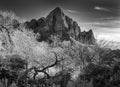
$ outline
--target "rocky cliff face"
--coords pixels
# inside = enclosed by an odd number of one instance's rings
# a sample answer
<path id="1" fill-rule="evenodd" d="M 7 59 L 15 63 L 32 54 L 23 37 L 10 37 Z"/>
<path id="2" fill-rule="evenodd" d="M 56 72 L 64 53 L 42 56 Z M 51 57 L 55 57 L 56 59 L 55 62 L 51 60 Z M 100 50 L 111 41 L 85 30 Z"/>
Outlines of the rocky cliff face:
<path id="1" fill-rule="evenodd" d="M 95 44 L 96 41 L 95 40 L 94 35 L 92 30 L 90 28 L 90 30 L 86 32 L 86 31 L 81 32 L 78 36 L 80 42 L 88 44 Z"/>
<path id="2" fill-rule="evenodd" d="M 73 37 L 74 39 L 83 43 L 92 44 L 96 43 L 95 42 L 94 34 L 93 34 L 92 30 L 91 30 L 87 32 L 83 31 L 85 32 L 81 32 L 81 30 L 76 21 L 74 21 L 69 17 L 63 13 L 61 9 L 58 7 L 57 7 L 52 11 L 51 11 L 49 15 L 45 18 L 44 17 L 37 20 L 33 19 L 29 22 L 26 22 L 27 26 L 27 28 L 29 28 L 33 30 L 34 32 L 39 34 L 39 39 L 37 40 L 42 41 L 50 40 L 50 37 L 51 35 L 55 35 L 59 36 L 59 37 L 61 41 L 68 40 L 69 40 L 69 37 Z"/>

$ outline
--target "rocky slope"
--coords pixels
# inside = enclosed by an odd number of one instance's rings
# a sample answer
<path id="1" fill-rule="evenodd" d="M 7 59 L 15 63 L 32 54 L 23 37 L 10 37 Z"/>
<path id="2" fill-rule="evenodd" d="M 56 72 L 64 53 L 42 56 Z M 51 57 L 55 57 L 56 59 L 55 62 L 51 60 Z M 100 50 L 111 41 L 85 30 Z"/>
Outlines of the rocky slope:
<path id="1" fill-rule="evenodd" d="M 73 37 L 74 39 L 83 43 L 90 44 L 95 44 L 95 40 L 94 35 L 92 31 L 93 30 L 88 30 L 90 31 L 86 32 L 87 31 L 81 32 L 81 30 L 76 21 L 73 21 L 71 18 L 64 14 L 62 10 L 58 7 L 57 7 L 52 11 L 51 11 L 49 15 L 45 18 L 44 17 L 37 20 L 36 19 L 32 19 L 31 21 L 25 23 L 27 26 L 27 28 L 32 29 L 38 36 L 37 40 L 38 39 L 40 41 L 48 41 L 48 40 L 52 42 L 52 40 L 51 36 L 57 36 L 59 37 L 61 41 L 68 40 L 71 38 L 69 37 Z"/>

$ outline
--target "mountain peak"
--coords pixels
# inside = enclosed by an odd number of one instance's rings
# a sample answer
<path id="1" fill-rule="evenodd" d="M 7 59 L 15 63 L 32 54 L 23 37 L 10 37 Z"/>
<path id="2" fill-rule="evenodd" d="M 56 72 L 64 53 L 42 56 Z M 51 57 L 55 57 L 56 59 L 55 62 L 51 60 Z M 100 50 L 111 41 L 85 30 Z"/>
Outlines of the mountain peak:
<path id="1" fill-rule="evenodd" d="M 52 10 L 48 16 L 48 17 L 51 16 L 49 17 L 54 16 L 60 16 L 64 14 L 61 9 L 60 7 L 56 7 L 56 8 Z"/>
<path id="2" fill-rule="evenodd" d="M 60 7 L 56 7 L 53 11 L 56 12 L 61 12 L 62 11 Z"/>
<path id="3" fill-rule="evenodd" d="M 75 39 L 76 40 L 80 41 L 84 43 L 87 41 L 88 44 L 94 44 L 94 39 L 95 39 L 93 34 L 92 30 L 91 30 L 87 32 L 81 32 L 81 30 L 79 26 L 76 21 L 72 20 L 72 18 L 71 18 L 65 14 L 63 12 L 60 7 L 56 7 L 56 8 L 52 10 L 46 18 L 38 20 L 37 23 L 35 22 L 36 23 L 32 22 L 28 23 L 28 27 L 33 29 L 35 33 L 40 33 L 41 37 L 40 35 L 40 39 L 39 41 L 45 40 L 44 41 L 49 39 L 51 40 L 53 40 L 49 37 L 53 35 L 54 36 L 59 36 L 59 37 L 61 41 L 67 40 L 71 39 L 68 37 L 71 37 Z M 47 39 L 44 39 L 45 38 Z"/>
<path id="4" fill-rule="evenodd" d="M 93 32 L 91 28 L 88 32 L 93 34 Z"/>

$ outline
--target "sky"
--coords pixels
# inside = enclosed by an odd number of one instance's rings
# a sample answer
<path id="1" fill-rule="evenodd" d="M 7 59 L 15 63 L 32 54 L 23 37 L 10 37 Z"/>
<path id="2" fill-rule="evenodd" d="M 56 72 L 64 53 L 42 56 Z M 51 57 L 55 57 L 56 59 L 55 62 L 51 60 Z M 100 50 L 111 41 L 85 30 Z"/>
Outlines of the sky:
<path id="1" fill-rule="evenodd" d="M 0 10 L 7 11 L 5 10 L 9 10 L 15 12 L 17 16 L 18 16 L 22 18 L 29 20 L 34 18 L 38 19 L 38 18 L 47 16 L 51 10 L 55 8 L 56 7 L 61 7 L 61 8 L 65 14 L 72 18 L 73 20 L 77 21 L 77 22 L 81 28 L 81 30 L 87 30 L 92 29 L 95 34 L 95 37 L 99 39 L 102 39 L 116 41 L 120 41 L 120 0 L 0 0 Z"/>

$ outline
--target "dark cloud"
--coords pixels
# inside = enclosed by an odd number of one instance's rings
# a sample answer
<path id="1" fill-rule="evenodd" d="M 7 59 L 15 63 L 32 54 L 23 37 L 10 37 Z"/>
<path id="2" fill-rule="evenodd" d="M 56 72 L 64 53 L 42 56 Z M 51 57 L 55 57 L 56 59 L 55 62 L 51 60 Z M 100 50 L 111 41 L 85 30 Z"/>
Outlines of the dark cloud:
<path id="1" fill-rule="evenodd" d="M 33 16 L 34 17 L 35 12 L 39 13 L 43 11 L 51 9 L 57 6 L 60 6 L 66 9 L 74 10 L 78 11 L 91 12 L 95 14 L 98 12 L 94 11 L 94 7 L 97 6 L 97 8 L 100 7 L 103 9 L 103 8 L 111 10 L 112 13 L 110 14 L 118 15 L 119 4 L 119 0 L 0 0 L 0 9 L 3 10 L 13 10 L 17 14 L 21 16 L 25 15 L 27 16 L 26 19 L 28 16 L 31 17 Z M 105 15 L 108 13 L 102 13 Z M 29 12 L 29 16 L 28 14 Z M 89 16 L 88 14 L 87 16 Z"/>

